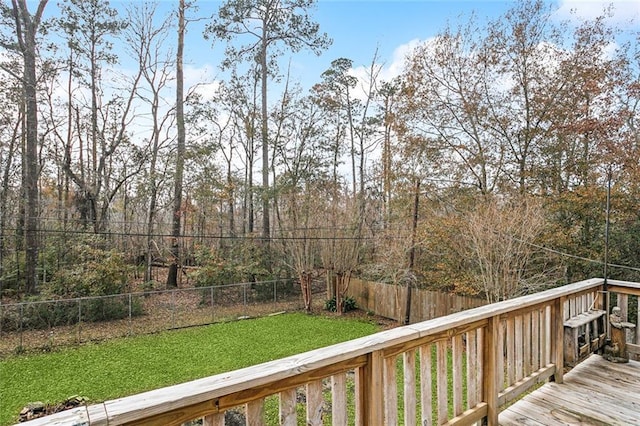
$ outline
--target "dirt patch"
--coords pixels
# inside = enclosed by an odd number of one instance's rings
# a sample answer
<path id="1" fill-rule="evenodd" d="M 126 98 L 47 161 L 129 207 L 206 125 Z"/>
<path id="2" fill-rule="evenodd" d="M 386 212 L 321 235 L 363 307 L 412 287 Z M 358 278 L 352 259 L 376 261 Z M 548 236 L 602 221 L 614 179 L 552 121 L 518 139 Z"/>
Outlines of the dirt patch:
<path id="1" fill-rule="evenodd" d="M 86 401 L 83 397 L 74 396 L 58 404 L 46 404 L 39 402 L 29 404 L 22 409 L 19 416 L 19 421 L 24 422 L 43 417 L 52 414 L 71 409 L 85 405 Z"/>

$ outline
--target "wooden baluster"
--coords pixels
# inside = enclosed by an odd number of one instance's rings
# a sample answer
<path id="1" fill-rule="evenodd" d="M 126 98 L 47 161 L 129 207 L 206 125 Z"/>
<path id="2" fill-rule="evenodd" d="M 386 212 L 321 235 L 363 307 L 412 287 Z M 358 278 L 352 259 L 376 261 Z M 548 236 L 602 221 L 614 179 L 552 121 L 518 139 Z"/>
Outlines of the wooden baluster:
<path id="1" fill-rule="evenodd" d="M 333 375 L 331 379 L 332 395 L 332 423 L 336 425 L 347 425 L 347 394 L 346 375 L 344 374 Z"/>
<path id="2" fill-rule="evenodd" d="M 514 336 L 515 354 L 515 381 L 510 383 L 511 384 L 520 381 L 524 377 L 523 370 L 524 337 L 523 334 L 523 318 L 520 314 L 514 318 L 514 326 L 515 332 Z"/>
<path id="3" fill-rule="evenodd" d="M 547 365 L 551 363 L 551 324 L 551 306 L 546 306 L 543 311 L 541 329 L 541 343 L 543 346 L 541 353 L 543 356 L 543 365 Z"/>
<path id="4" fill-rule="evenodd" d="M 506 344 L 507 344 L 505 336 L 506 336 L 506 321 L 501 321 L 497 320 L 498 324 L 498 334 L 497 339 L 494 343 L 498 345 L 498 355 L 495 360 L 496 364 L 497 383 L 499 387 L 497 391 L 501 391 L 505 386 L 505 356 Z M 486 363 L 483 359 L 482 365 L 485 367 Z"/>
<path id="5" fill-rule="evenodd" d="M 463 368 L 462 361 L 464 352 L 462 335 L 457 335 L 453 337 L 452 348 L 452 353 L 453 395 L 453 417 L 457 416 L 464 411 L 463 402 L 463 385 L 462 387 Z"/>
<path id="6" fill-rule="evenodd" d="M 556 300 L 552 306 L 550 322 L 552 327 L 551 332 L 551 355 L 556 368 L 554 376 L 554 381 L 557 383 L 563 383 L 564 355 L 564 320 L 562 317 L 562 308 L 565 297 L 563 296 Z"/>
<path id="7" fill-rule="evenodd" d="M 383 372 L 384 368 L 383 357 L 381 351 L 374 351 L 368 355 L 368 360 L 367 365 L 359 368 L 358 393 L 358 412 L 360 413 L 357 424 L 363 426 L 384 424 L 384 374 Z"/>
<path id="8" fill-rule="evenodd" d="M 321 380 L 317 380 L 307 384 L 306 388 L 307 392 L 306 407 L 307 426 L 323 426 L 322 418 L 324 401 L 322 392 L 323 386 Z"/>
<path id="9" fill-rule="evenodd" d="M 421 397 L 421 426 L 431 426 L 433 417 L 432 412 L 432 375 L 431 371 L 432 361 L 432 345 L 427 345 L 425 346 L 421 346 L 419 351 L 420 355 L 420 375 Z"/>
<path id="10" fill-rule="evenodd" d="M 483 353 L 484 345 L 483 343 L 484 339 L 484 329 L 480 328 L 476 330 L 476 371 L 477 369 L 476 378 L 476 399 L 475 397 L 476 404 L 483 400 L 483 385 L 482 385 L 484 378 L 484 361 L 484 351 Z M 498 364 L 497 368 L 502 369 L 502 355 L 496 361 Z M 498 345 L 502 345 L 502 341 L 499 341 Z M 501 355 L 503 351 L 499 350 Z"/>
<path id="11" fill-rule="evenodd" d="M 225 417 L 224 413 L 218 413 L 214 414 L 208 415 L 203 418 L 203 426 L 224 426 L 225 421 Z"/>
<path id="12" fill-rule="evenodd" d="M 540 367 L 540 311 L 536 309 L 531 314 L 531 371 L 537 371 Z"/>
<path id="13" fill-rule="evenodd" d="M 499 412 L 498 401 L 498 394 L 501 388 L 502 384 L 499 385 L 496 380 L 498 376 L 496 369 L 499 363 L 497 361 L 499 357 L 504 357 L 500 349 L 502 345 L 498 342 L 500 323 L 499 318 L 494 316 L 489 319 L 484 338 L 484 346 L 483 351 L 484 355 L 483 364 L 483 400 L 488 404 L 487 423 L 490 426 L 498 426 L 498 416 Z"/>
<path id="14" fill-rule="evenodd" d="M 640 345 L 640 296 L 638 297 L 637 298 L 637 308 L 636 312 L 639 313 L 639 314 L 636 315 L 637 319 L 636 321 L 635 338 L 635 343 Z"/>
<path id="15" fill-rule="evenodd" d="M 617 306 L 620 308 L 621 312 L 620 314 L 622 318 L 623 322 L 627 322 L 628 318 L 628 295 L 619 293 L 617 296 Z"/>
<path id="16" fill-rule="evenodd" d="M 438 424 L 442 424 L 446 422 L 448 418 L 448 393 L 447 354 L 447 341 L 439 341 L 436 343 L 437 359 L 436 361 L 437 365 L 437 400 Z"/>
<path id="17" fill-rule="evenodd" d="M 246 420 L 247 426 L 261 426 L 265 425 L 264 406 L 264 399 L 259 399 L 245 404 Z"/>
<path id="18" fill-rule="evenodd" d="M 279 411 L 280 425 L 285 426 L 297 426 L 297 414 L 296 410 L 297 400 L 297 392 L 295 388 L 293 388 L 280 392 L 279 405 Z"/>
<path id="19" fill-rule="evenodd" d="M 511 386 L 515 381 L 515 320 L 512 316 L 507 319 L 507 334 L 506 338 L 507 354 L 507 386 Z"/>
<path id="20" fill-rule="evenodd" d="M 472 408 L 476 406 L 478 402 L 477 382 L 478 380 L 478 365 L 477 361 L 478 353 L 476 343 L 477 341 L 476 336 L 478 331 L 474 330 L 466 333 L 466 339 L 467 381 L 467 397 L 468 407 Z"/>
<path id="21" fill-rule="evenodd" d="M 384 396 L 384 405 L 385 409 L 384 411 L 385 425 L 393 425 L 397 424 L 398 414 L 398 400 L 396 372 L 396 357 L 392 356 L 384 359 L 384 387 L 385 391 Z"/>
<path id="22" fill-rule="evenodd" d="M 406 426 L 415 425 L 417 418 L 416 378 L 416 367 L 415 363 L 416 355 L 415 350 L 409 350 L 403 354 L 404 382 L 404 417 Z"/>
<path id="23" fill-rule="evenodd" d="M 528 376 L 532 371 L 531 364 L 532 364 L 531 360 L 532 358 L 531 354 L 532 350 L 532 334 L 531 330 L 532 326 L 532 315 L 530 312 L 523 315 L 523 340 L 524 344 L 523 349 L 523 377 Z"/>

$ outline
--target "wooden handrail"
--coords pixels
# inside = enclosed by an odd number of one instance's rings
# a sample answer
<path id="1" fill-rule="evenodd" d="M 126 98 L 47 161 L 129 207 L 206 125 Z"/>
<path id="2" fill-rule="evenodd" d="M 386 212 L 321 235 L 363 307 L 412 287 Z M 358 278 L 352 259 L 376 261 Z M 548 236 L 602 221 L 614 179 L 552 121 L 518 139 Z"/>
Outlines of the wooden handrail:
<path id="1" fill-rule="evenodd" d="M 205 416 L 207 425 L 222 421 L 224 411 L 244 404 L 248 424 L 263 424 L 263 415 L 265 398 L 274 395 L 280 397 L 281 414 L 282 424 L 296 424 L 290 406 L 295 408 L 296 388 L 307 386 L 307 409 L 315 412 L 307 415 L 307 424 L 318 424 L 318 411 L 322 406 L 322 394 L 332 394 L 333 403 L 344 407 L 347 403 L 345 380 L 355 380 L 355 394 L 350 398 L 355 406 L 356 425 L 396 424 L 399 409 L 412 418 L 409 423 L 434 424 L 471 424 L 483 418 L 496 425 L 501 405 L 513 399 L 537 383 L 552 377 L 558 382 L 562 381 L 563 359 L 563 323 L 568 317 L 587 311 L 598 299 L 604 279 L 594 278 L 534 294 L 480 307 L 419 323 L 396 328 L 353 340 L 254 366 L 77 409 L 21 424 L 31 426 L 43 424 L 74 425 L 118 425 L 125 424 L 176 425 Z M 640 291 L 640 284 L 609 280 L 609 289 L 632 292 Z M 397 378 L 403 377 L 403 402 L 396 406 L 394 396 L 399 394 L 400 387 L 396 388 Z M 334 407 L 336 419 L 345 416 L 346 408 Z M 453 390 L 447 389 L 447 374 L 452 374 Z M 332 386 L 322 386 L 322 380 L 332 378 Z M 396 368 L 403 370 L 403 375 L 396 376 Z M 449 392 L 454 395 L 451 401 L 447 400 Z M 436 389 L 432 396 L 432 379 Z M 416 387 L 420 389 L 420 398 L 415 391 Z M 432 402 L 436 408 L 432 414 Z"/>

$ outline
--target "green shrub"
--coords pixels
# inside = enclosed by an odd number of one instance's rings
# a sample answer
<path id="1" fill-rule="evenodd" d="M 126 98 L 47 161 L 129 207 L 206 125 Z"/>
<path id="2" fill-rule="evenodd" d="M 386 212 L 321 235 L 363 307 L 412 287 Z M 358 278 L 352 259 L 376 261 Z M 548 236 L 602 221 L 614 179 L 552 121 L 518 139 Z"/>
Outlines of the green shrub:
<path id="1" fill-rule="evenodd" d="M 357 305 L 355 299 L 347 295 L 341 302 L 342 308 L 342 312 L 348 312 L 357 309 Z M 333 298 L 325 301 L 325 310 L 332 312 L 337 312 L 336 301 L 335 295 Z"/>
<path id="2" fill-rule="evenodd" d="M 218 285 L 265 281 L 272 279 L 272 275 L 265 264 L 265 257 L 261 254 L 264 250 L 251 241 L 234 246 L 218 249 L 202 246 L 197 248 L 195 253 L 196 263 L 200 267 L 189 275 L 194 279 L 196 287 L 206 287 Z"/>

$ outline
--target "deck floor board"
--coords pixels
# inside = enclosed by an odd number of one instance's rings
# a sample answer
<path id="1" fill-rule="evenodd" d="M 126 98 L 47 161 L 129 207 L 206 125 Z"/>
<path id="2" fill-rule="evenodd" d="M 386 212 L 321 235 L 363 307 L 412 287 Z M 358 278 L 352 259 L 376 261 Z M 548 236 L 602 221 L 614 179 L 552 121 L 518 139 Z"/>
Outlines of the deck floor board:
<path id="1" fill-rule="evenodd" d="M 502 426 L 521 425 L 536 425 L 543 424 L 547 426 L 584 425 L 596 426 L 640 424 L 640 362 L 631 361 L 627 364 L 616 364 L 608 362 L 598 355 L 593 355 L 564 375 L 564 384 L 548 383 L 525 397 L 508 408 L 500 414 L 499 421 Z"/>

